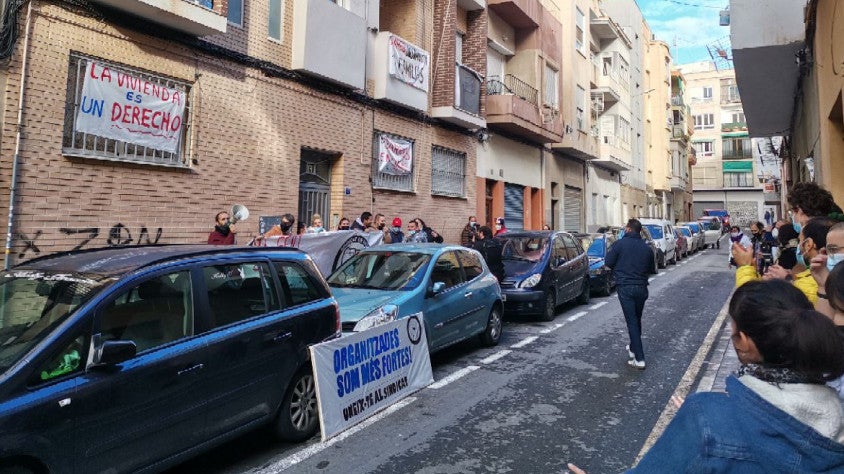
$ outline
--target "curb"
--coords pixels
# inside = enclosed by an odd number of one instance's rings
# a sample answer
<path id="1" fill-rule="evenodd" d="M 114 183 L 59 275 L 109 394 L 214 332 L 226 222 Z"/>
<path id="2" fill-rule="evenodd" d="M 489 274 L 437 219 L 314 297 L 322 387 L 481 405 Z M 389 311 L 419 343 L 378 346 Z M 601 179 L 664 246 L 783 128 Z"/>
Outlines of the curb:
<path id="1" fill-rule="evenodd" d="M 722 329 L 728 314 L 729 303 L 735 290 L 733 289 L 719 313 L 692 361 L 672 394 L 683 399 L 691 392 L 692 387 L 700 372 L 706 357 L 711 350 Z M 653 445 L 673 418 L 678 409 L 671 400 L 669 400 L 636 458 L 634 463 L 634 467 Z M 719 363 L 724 359 L 722 353 Z"/>

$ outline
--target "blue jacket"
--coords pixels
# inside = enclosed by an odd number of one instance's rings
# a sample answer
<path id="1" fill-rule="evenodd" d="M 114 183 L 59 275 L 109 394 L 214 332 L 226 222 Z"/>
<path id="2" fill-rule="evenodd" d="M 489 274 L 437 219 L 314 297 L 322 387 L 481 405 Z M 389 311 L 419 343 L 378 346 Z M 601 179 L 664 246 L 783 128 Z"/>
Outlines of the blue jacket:
<path id="1" fill-rule="evenodd" d="M 844 472 L 844 446 L 824 436 L 773 405 L 732 376 L 727 379 L 727 393 L 696 393 L 687 398 L 665 431 L 636 467 L 626 472 L 705 473 L 740 473 L 744 474 Z"/>
<path id="2" fill-rule="evenodd" d="M 653 252 L 638 233 L 629 232 L 624 234 L 623 238 L 615 242 L 610 248 L 604 263 L 613 270 L 617 285 L 648 285 L 648 277 L 654 267 L 654 257 Z"/>

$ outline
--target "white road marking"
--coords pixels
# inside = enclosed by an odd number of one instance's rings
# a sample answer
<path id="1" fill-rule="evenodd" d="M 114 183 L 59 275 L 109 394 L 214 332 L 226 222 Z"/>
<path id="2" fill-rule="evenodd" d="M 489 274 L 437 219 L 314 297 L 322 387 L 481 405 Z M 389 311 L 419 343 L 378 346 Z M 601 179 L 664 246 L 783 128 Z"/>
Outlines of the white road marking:
<path id="1" fill-rule="evenodd" d="M 607 304 L 607 301 L 603 301 L 601 302 L 596 304 L 589 307 L 590 310 L 594 310 L 599 308 Z"/>
<path id="2" fill-rule="evenodd" d="M 439 389 L 447 385 L 452 382 L 457 380 L 470 373 L 480 368 L 479 366 L 467 366 L 430 385 L 429 384 L 429 388 L 435 389 Z"/>
<path id="3" fill-rule="evenodd" d="M 377 414 L 367 419 L 351 428 L 324 442 L 318 442 L 303 449 L 274 463 L 252 472 L 259 474 L 270 474 L 285 470 L 315 455 L 336 443 L 341 441 L 414 402 L 417 398 L 411 396 L 399 401 Z"/>
<path id="4" fill-rule="evenodd" d="M 539 332 L 542 334 L 548 334 L 564 326 L 564 324 L 562 323 L 556 323 L 555 325 L 544 329 Z"/>
<path id="5" fill-rule="evenodd" d="M 655 276 L 657 277 L 665 275 L 665 272 L 660 272 L 656 275 Z"/>
<path id="6" fill-rule="evenodd" d="M 587 314 L 589 314 L 585 311 L 581 311 L 567 318 L 566 321 L 571 322 L 572 322 Z"/>
<path id="7" fill-rule="evenodd" d="M 539 336 L 530 336 L 517 343 L 510 346 L 512 348 L 521 348 L 530 344 L 539 338 L 537 337 Z"/>
<path id="8" fill-rule="evenodd" d="M 652 282 L 654 279 L 654 277 L 650 277 L 649 279 L 648 277 L 648 282 Z"/>
<path id="9" fill-rule="evenodd" d="M 670 268 L 665 271 L 668 272 L 675 270 L 677 267 L 675 266 L 675 267 Z"/>
<path id="10" fill-rule="evenodd" d="M 479 361 L 483 364 L 489 364 L 499 359 L 504 357 L 512 352 L 512 351 L 506 349 L 497 352 Z"/>

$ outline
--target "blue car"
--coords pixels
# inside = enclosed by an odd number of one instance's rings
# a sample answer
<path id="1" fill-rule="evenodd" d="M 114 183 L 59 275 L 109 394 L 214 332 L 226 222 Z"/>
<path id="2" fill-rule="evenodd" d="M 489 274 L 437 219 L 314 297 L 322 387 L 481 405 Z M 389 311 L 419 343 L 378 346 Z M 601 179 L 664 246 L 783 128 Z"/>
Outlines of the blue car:
<path id="1" fill-rule="evenodd" d="M 604 295 L 609 296 L 615 286 L 615 281 L 612 270 L 605 266 L 605 259 L 608 251 L 617 239 L 611 234 L 606 233 L 604 234 L 599 233 L 597 234 L 576 234 L 575 236 L 580 240 L 583 247 L 587 249 L 587 255 L 589 262 L 589 275 L 592 292 Z"/>
<path id="2" fill-rule="evenodd" d="M 485 345 L 497 345 L 501 334 L 502 296 L 497 280 L 489 271 L 481 255 L 476 251 L 465 247 L 453 245 L 407 243 L 372 247 L 363 250 L 348 260 L 327 279 L 333 295 L 339 304 L 343 333 L 361 331 L 390 320 L 422 312 L 430 351 L 435 351 L 477 335 Z"/>

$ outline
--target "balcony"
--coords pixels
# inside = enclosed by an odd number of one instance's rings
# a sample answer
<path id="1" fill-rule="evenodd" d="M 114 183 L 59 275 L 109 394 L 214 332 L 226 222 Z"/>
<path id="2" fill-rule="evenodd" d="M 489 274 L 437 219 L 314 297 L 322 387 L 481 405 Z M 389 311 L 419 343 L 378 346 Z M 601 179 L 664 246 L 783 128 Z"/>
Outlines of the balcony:
<path id="1" fill-rule="evenodd" d="M 206 0 L 200 1 L 178 0 L 91 0 L 97 3 L 119 10 L 184 33 L 194 36 L 207 36 L 226 33 L 227 19 L 222 13 L 225 0 Z"/>
<path id="2" fill-rule="evenodd" d="M 672 95 L 671 98 L 671 105 L 674 106 L 683 106 L 685 105 L 684 98 L 682 95 Z"/>
<path id="3" fill-rule="evenodd" d="M 482 10 L 486 8 L 486 0 L 457 0 L 457 5 L 467 11 Z"/>
<path id="4" fill-rule="evenodd" d="M 689 140 L 690 136 L 688 124 L 685 120 L 680 122 L 675 122 L 672 127 L 672 139 L 679 140 Z"/>
<path id="5" fill-rule="evenodd" d="M 600 143 L 600 148 L 599 157 L 591 162 L 604 168 L 619 172 L 622 171 L 628 171 L 633 168 L 630 162 L 630 155 L 629 146 L 614 136 L 606 135 L 602 135 Z"/>
<path id="6" fill-rule="evenodd" d="M 332 2 L 321 0 L 298 0 L 293 3 L 292 68 L 353 89 L 364 89 L 366 72 L 365 67 L 367 44 L 367 26 L 364 18 Z"/>
<path id="7" fill-rule="evenodd" d="M 753 159 L 752 149 L 724 149 L 722 153 L 722 160 L 736 160 Z"/>
<path id="8" fill-rule="evenodd" d="M 458 63 L 455 68 L 454 106 L 441 106 L 432 108 L 432 116 L 468 129 L 475 129 L 485 127 L 488 122 L 480 116 L 481 80 L 481 75 L 467 66 Z"/>
<path id="9" fill-rule="evenodd" d="M 487 82 L 487 100 L 486 104 L 487 122 L 490 128 L 502 130 L 509 132 L 539 143 L 554 143 L 562 141 L 563 133 L 563 125 L 558 111 L 550 108 L 540 108 L 538 104 L 538 90 L 527 83 L 508 73 L 502 79 L 495 76 L 490 77 Z"/>
<path id="10" fill-rule="evenodd" d="M 605 40 L 623 39 L 629 46 L 630 41 L 624 33 L 612 19 L 608 17 L 600 17 L 590 20 L 590 31 L 598 38 Z"/>
<path id="11" fill-rule="evenodd" d="M 541 5 L 539 0 L 487 0 L 487 6 L 509 24 L 515 28 L 535 28 L 539 26 L 541 21 Z"/>
<path id="12" fill-rule="evenodd" d="M 373 83 L 373 97 L 391 102 L 421 111 L 427 111 L 428 102 L 430 67 L 430 56 L 428 52 L 390 32 L 380 32 L 371 40 L 367 76 Z"/>
<path id="13" fill-rule="evenodd" d="M 685 191 L 687 184 L 687 180 L 681 177 L 677 176 L 672 176 L 669 180 L 669 185 L 672 191 Z"/>
<path id="14" fill-rule="evenodd" d="M 747 132 L 748 130 L 746 122 L 732 122 L 728 123 L 722 123 L 722 132 Z"/>

